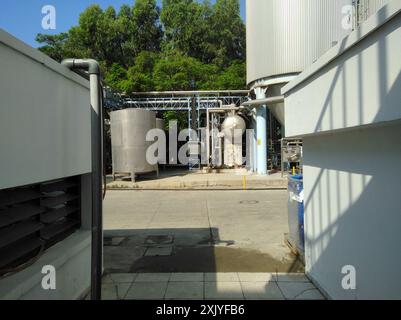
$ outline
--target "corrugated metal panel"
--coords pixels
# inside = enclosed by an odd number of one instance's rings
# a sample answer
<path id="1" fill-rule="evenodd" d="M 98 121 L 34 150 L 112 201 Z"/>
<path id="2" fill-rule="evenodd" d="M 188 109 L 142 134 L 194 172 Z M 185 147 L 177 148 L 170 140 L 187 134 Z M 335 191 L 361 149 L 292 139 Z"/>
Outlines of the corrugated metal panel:
<path id="1" fill-rule="evenodd" d="M 391 1 L 389 0 L 359 0 L 358 15 L 358 23 L 361 23 L 377 12 L 377 11 L 389 2 Z"/>
<path id="2" fill-rule="evenodd" d="M 343 22 L 346 17 L 343 7 L 352 5 L 352 0 L 305 0 L 301 1 L 287 0 L 247 0 L 247 70 L 248 84 L 256 80 L 281 75 L 301 72 L 352 30 L 343 29 Z"/>

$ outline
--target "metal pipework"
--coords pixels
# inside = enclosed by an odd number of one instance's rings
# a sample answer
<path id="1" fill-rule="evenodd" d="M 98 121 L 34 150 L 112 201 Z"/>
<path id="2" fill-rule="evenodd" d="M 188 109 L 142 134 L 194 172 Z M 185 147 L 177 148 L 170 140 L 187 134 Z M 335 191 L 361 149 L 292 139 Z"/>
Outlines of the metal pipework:
<path id="1" fill-rule="evenodd" d="M 202 90 L 198 91 L 162 91 L 140 92 L 133 92 L 129 95 L 138 96 L 166 96 L 168 95 L 175 96 L 200 95 L 209 95 L 230 94 L 249 94 L 249 90 L 229 90 L 213 91 Z"/>
<path id="2" fill-rule="evenodd" d="M 210 114 L 213 113 L 225 113 L 228 111 L 236 111 L 240 109 L 240 108 L 235 105 L 235 104 L 227 106 L 224 106 L 222 101 L 220 100 L 215 101 L 218 102 L 220 107 L 218 108 L 208 108 L 206 111 L 206 138 L 207 136 L 206 143 L 206 155 L 207 165 L 209 168 L 210 164 L 210 136 L 211 138 L 210 131 Z"/>
<path id="3" fill-rule="evenodd" d="M 265 105 L 271 105 L 281 103 L 285 102 L 284 101 L 284 96 L 274 96 L 276 97 L 271 97 L 267 98 L 259 99 L 248 101 L 243 103 L 242 106 L 247 107 L 259 107 Z"/>
<path id="4" fill-rule="evenodd" d="M 101 300 L 101 294 L 102 260 L 103 243 L 102 220 L 102 166 L 103 168 L 102 139 L 103 114 L 102 105 L 102 91 L 100 83 L 100 68 L 98 62 L 92 59 L 65 59 L 61 64 L 72 70 L 83 70 L 89 72 L 90 88 L 91 120 L 91 145 L 92 155 L 91 153 L 92 167 L 91 183 L 92 191 L 92 223 L 91 230 L 92 234 L 91 255 L 91 300 Z"/>
<path id="5" fill-rule="evenodd" d="M 207 165 L 209 168 L 210 160 L 210 127 L 209 123 L 210 115 L 210 110 L 215 110 L 215 112 L 217 112 L 222 111 L 223 103 L 221 100 L 212 100 L 209 102 L 215 102 L 219 104 L 219 108 L 214 108 L 212 109 L 210 108 L 206 110 L 206 153 L 206 157 Z"/>
<path id="6" fill-rule="evenodd" d="M 266 92 L 267 88 L 263 88 L 259 87 L 254 89 L 256 96 L 258 103 L 253 105 L 255 106 L 257 105 L 259 106 L 256 110 L 256 125 L 257 143 L 256 147 L 257 151 L 257 170 L 258 174 L 263 175 L 267 175 L 267 113 L 267 108 L 266 103 L 259 103 L 266 100 Z"/>

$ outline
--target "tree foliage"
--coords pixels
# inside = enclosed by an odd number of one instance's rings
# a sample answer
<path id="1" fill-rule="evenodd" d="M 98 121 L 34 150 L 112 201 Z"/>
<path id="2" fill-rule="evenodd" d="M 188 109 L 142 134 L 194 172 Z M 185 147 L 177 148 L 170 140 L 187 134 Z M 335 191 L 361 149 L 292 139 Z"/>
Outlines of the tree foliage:
<path id="1" fill-rule="evenodd" d="M 92 5 L 81 13 L 77 26 L 72 27 L 68 32 L 55 35 L 38 34 L 36 40 L 43 45 L 39 49 L 57 61 L 68 57 L 91 58 L 100 61 L 107 84 L 116 90 L 125 92 L 159 90 L 226 89 L 241 89 L 245 87 L 245 28 L 240 16 L 239 0 L 219 0 L 213 5 L 207 0 L 201 2 L 194 0 L 162 0 L 162 10 L 157 5 L 156 0 L 136 0 L 133 6 L 123 5 L 118 12 L 111 6 L 104 10 L 98 5 Z"/>

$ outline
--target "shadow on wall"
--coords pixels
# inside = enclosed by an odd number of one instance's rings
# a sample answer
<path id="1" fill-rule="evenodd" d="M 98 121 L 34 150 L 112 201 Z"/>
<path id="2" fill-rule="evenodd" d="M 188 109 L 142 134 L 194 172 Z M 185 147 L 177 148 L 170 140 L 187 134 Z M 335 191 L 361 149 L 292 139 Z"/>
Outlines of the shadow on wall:
<path id="1" fill-rule="evenodd" d="M 401 174 L 398 168 L 401 158 L 401 121 L 396 121 L 389 125 L 306 138 L 304 146 L 305 164 L 305 187 L 307 194 L 305 201 L 305 217 L 307 270 L 332 298 L 360 299 L 382 298 L 401 299 L 401 279 L 399 272 L 401 265 L 401 257 L 399 246 L 401 239 Z M 348 59 L 354 56 L 358 58 L 357 82 L 350 87 L 357 88 L 359 105 L 347 105 L 347 96 L 349 88 L 346 82 L 346 73 L 355 73 L 356 70 L 348 70 L 345 64 L 329 67 L 337 67 L 334 79 L 329 88 L 323 108 L 315 129 L 321 129 L 323 121 L 327 122 L 327 116 L 333 130 L 333 114 L 343 113 L 343 126 L 347 125 L 347 113 L 357 107 L 360 124 L 364 123 L 364 107 L 368 93 L 364 88 L 364 83 L 370 80 L 364 77 L 364 67 L 364 54 L 350 51 L 344 54 Z M 394 114 L 401 106 L 401 71 L 389 89 L 388 58 L 396 54 L 388 51 L 387 35 L 400 28 L 400 23 L 393 23 L 379 39 L 371 34 L 362 47 L 367 48 L 378 42 L 378 48 L 379 106 L 375 121 L 382 121 Z M 344 276 L 341 272 L 343 265 L 353 265 L 356 270 L 356 290 L 344 290 L 340 284 Z M 339 79 L 342 79 L 343 106 L 340 110 L 331 102 Z M 381 10 L 378 15 L 383 16 L 385 11 Z M 346 44 L 343 40 L 341 48 Z"/>
<path id="2" fill-rule="evenodd" d="M 388 154 L 389 148 L 401 144 L 401 126 L 394 128 L 385 127 L 353 133 L 346 133 L 326 137 L 323 141 L 311 138 L 307 141 L 305 153 L 307 166 L 305 170 L 305 188 L 309 190 L 305 202 L 305 222 L 307 250 L 308 270 L 319 283 L 331 286 L 324 289 L 335 298 L 360 298 L 401 297 L 401 279 L 399 275 L 401 264 L 401 254 L 399 254 L 399 245 L 401 238 L 401 199 L 399 193 L 401 189 L 401 173 L 391 169 L 401 157 L 401 150 L 395 151 L 392 155 Z M 341 286 L 342 275 L 341 270 L 344 265 L 353 265 L 357 270 L 357 289 L 353 291 L 344 291 Z M 317 154 L 308 153 L 308 148 L 325 150 Z M 372 154 L 372 142 L 376 147 Z M 389 136 L 393 138 L 383 143 Z M 357 150 L 354 143 L 359 143 Z"/>
<path id="3" fill-rule="evenodd" d="M 342 60 L 346 61 L 356 57 L 358 62 L 358 69 L 349 68 L 345 62 L 340 64 L 336 61 L 330 63 L 326 68 L 329 70 L 336 69 L 332 82 L 328 88 L 325 101 L 322 106 L 322 110 L 315 127 L 315 132 L 322 130 L 324 121 L 330 123 L 329 130 L 334 130 L 334 115 L 341 112 L 343 119 L 342 127 L 347 127 L 349 124 L 349 115 L 354 113 L 356 107 L 360 126 L 365 123 L 364 114 L 364 107 L 366 103 L 371 101 L 366 101 L 367 90 L 370 79 L 367 79 L 364 73 L 368 66 L 366 63 L 368 59 L 364 57 L 363 51 L 376 44 L 378 49 L 377 55 L 379 68 L 378 69 L 379 86 L 378 90 L 379 94 L 377 103 L 379 108 L 373 122 L 386 121 L 389 115 L 396 115 L 399 111 L 400 105 L 393 102 L 401 100 L 401 71 L 400 69 L 390 88 L 388 69 L 388 59 L 393 56 L 399 58 L 396 54 L 389 52 L 387 46 L 388 36 L 395 31 L 400 28 L 399 23 L 392 23 L 386 28 L 385 32 L 381 29 L 375 31 L 360 45 L 362 49 L 355 52 L 351 49 L 342 55 Z M 347 100 L 350 90 L 357 91 L 357 105 L 348 105 Z M 342 92 L 342 108 L 338 109 L 338 104 L 333 104 L 333 97 L 338 92 Z M 347 41 L 347 37 L 341 41 L 338 52 L 344 51 Z M 348 76 L 353 74 L 357 75 L 354 83 L 347 83 Z M 356 29 L 357 37 L 361 39 L 361 29 Z M 317 80 L 318 75 L 314 75 L 308 82 Z M 385 10 L 379 13 L 379 17 L 385 15 Z M 338 84 L 341 80 L 341 86 Z M 400 16 L 397 20 L 400 21 Z"/>

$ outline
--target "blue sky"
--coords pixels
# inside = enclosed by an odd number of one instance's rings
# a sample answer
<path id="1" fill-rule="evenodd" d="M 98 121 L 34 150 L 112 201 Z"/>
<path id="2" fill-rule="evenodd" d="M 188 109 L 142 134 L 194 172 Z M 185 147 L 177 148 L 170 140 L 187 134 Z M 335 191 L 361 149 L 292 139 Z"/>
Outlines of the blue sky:
<path id="1" fill-rule="evenodd" d="M 132 4 L 135 0 L 0 0 L 0 27 L 30 45 L 36 47 L 38 46 L 35 39 L 37 33 L 44 33 L 53 34 L 67 31 L 72 26 L 77 24 L 80 13 L 87 7 L 92 4 L 97 3 L 105 8 L 111 5 L 118 9 L 122 4 Z M 57 18 L 57 28 L 55 31 L 51 30 L 42 30 L 41 23 L 43 16 L 41 12 L 43 6 L 52 5 L 56 8 Z M 245 0 L 240 0 L 241 4 L 241 13 L 244 20 L 245 17 Z M 159 4 L 162 1 L 158 0 Z"/>

